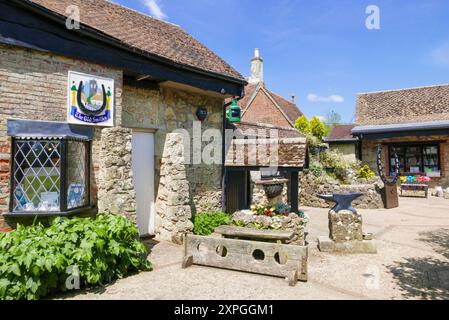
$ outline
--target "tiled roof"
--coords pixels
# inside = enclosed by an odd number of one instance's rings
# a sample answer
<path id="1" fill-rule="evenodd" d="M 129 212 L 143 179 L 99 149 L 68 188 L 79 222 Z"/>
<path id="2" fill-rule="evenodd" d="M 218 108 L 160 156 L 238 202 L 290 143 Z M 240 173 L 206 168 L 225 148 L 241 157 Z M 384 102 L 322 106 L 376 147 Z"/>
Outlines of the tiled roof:
<path id="1" fill-rule="evenodd" d="M 359 94 L 357 98 L 356 117 L 356 124 L 361 125 L 391 124 L 400 123 L 427 122 L 429 121 L 449 120 L 449 85 L 437 85 L 434 86 L 397 90 Z"/>
<path id="2" fill-rule="evenodd" d="M 271 91 L 269 91 L 270 94 L 274 99 L 279 106 L 287 116 L 292 123 L 294 124 L 297 119 L 304 114 L 302 114 L 302 113 L 297 106 L 297 105 L 274 93 Z"/>
<path id="3" fill-rule="evenodd" d="M 333 127 L 328 135 L 325 139 L 325 141 L 351 141 L 356 139 L 353 137 L 351 132 L 355 125 L 337 125 Z"/>
<path id="4" fill-rule="evenodd" d="M 31 1 L 60 15 L 67 16 L 66 9 L 69 5 L 77 5 L 80 10 L 80 22 L 85 25 L 116 39 L 131 48 L 179 64 L 210 73 L 216 74 L 240 80 L 244 80 L 240 73 L 178 26 L 156 19 L 120 5 L 104 0 L 31 0 Z"/>
<path id="5" fill-rule="evenodd" d="M 262 87 L 269 96 L 273 99 L 277 106 L 286 116 L 291 123 L 294 124 L 297 118 L 303 115 L 298 106 L 273 92 L 268 89 L 262 84 L 249 84 L 245 86 L 245 94 L 244 98 L 237 102 L 244 113 L 249 106 L 251 98 L 252 98 L 256 90 Z M 250 118 L 246 120 L 251 120 Z"/>

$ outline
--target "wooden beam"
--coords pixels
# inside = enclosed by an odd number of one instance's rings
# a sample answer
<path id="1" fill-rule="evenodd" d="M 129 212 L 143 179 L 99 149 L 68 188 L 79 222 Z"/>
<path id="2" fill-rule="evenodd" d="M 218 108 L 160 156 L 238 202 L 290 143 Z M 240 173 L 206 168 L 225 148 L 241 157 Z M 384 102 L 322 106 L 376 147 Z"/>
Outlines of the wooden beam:
<path id="1" fill-rule="evenodd" d="M 298 213 L 299 210 L 298 205 L 299 183 L 299 177 L 298 172 L 291 172 L 290 190 L 289 191 L 291 206 L 291 211 L 297 213 Z"/>

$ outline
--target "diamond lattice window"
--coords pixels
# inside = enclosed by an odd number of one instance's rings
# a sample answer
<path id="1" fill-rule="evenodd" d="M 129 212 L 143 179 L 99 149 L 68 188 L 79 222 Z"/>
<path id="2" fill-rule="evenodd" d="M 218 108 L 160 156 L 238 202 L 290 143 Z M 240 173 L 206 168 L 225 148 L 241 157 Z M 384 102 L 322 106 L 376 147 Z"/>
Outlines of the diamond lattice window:
<path id="1" fill-rule="evenodd" d="M 79 208 L 88 207 L 90 200 L 89 185 L 90 149 L 90 142 L 59 139 L 40 140 L 14 139 L 12 190 L 11 212 L 22 213 L 67 212 Z"/>

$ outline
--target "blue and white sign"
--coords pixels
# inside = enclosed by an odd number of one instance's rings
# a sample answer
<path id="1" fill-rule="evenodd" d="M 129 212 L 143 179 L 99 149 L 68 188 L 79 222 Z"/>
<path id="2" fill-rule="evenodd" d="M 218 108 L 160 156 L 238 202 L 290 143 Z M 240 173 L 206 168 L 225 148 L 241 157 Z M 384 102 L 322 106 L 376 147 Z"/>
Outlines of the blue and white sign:
<path id="1" fill-rule="evenodd" d="M 68 80 L 68 122 L 75 124 L 106 126 L 114 126 L 114 80 L 107 78 L 75 72 L 69 71 Z"/>

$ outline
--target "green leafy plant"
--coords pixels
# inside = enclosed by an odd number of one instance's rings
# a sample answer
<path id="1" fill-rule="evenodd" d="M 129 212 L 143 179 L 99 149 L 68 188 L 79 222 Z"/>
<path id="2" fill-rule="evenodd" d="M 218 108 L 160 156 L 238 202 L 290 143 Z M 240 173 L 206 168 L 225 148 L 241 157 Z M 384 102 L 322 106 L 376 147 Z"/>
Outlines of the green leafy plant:
<path id="1" fill-rule="evenodd" d="M 111 215 L 99 215 L 96 219 L 84 218 L 56 218 L 48 228 L 40 224 L 26 227 L 19 225 L 16 231 L 0 234 L 0 299 L 26 299 L 33 300 L 54 293 L 67 290 L 66 281 L 72 274 L 68 270 L 78 270 L 79 277 L 81 286 L 89 287 L 108 283 L 117 278 L 121 278 L 130 273 L 145 270 L 151 270 L 151 264 L 147 259 L 147 249 L 138 239 L 139 233 L 134 223 L 121 216 Z"/>
<path id="2" fill-rule="evenodd" d="M 233 220 L 233 224 L 238 227 L 245 227 L 245 223 L 243 221 L 239 220 Z"/>
<path id="3" fill-rule="evenodd" d="M 334 178 L 342 182 L 347 182 L 348 178 L 348 171 L 354 167 L 354 162 L 349 161 L 345 159 L 341 153 L 336 151 L 328 151 L 320 154 L 320 162 L 326 170 L 329 175 Z"/>
<path id="4" fill-rule="evenodd" d="M 324 140 L 323 139 L 328 133 L 328 129 L 325 125 L 318 117 L 314 116 L 310 121 L 310 131 L 314 136 L 320 140 Z"/>
<path id="5" fill-rule="evenodd" d="M 368 165 L 364 165 L 359 171 L 357 175 L 357 178 L 360 179 L 370 179 L 374 177 L 375 177 L 375 173 L 372 171 Z"/>
<path id="6" fill-rule="evenodd" d="M 309 121 L 305 115 L 301 116 L 295 121 L 295 128 L 300 132 L 304 134 L 310 134 L 311 132 L 310 122 Z"/>
<path id="7" fill-rule="evenodd" d="M 311 163 L 309 167 L 309 171 L 317 178 L 322 176 L 324 172 L 324 170 L 320 163 Z"/>
<path id="8" fill-rule="evenodd" d="M 217 227 L 223 225 L 228 225 L 231 223 L 231 219 L 229 215 L 225 213 L 221 212 L 202 212 L 204 213 L 199 213 L 195 215 L 193 222 L 194 226 L 193 232 L 197 235 L 206 236 L 212 234 Z"/>

